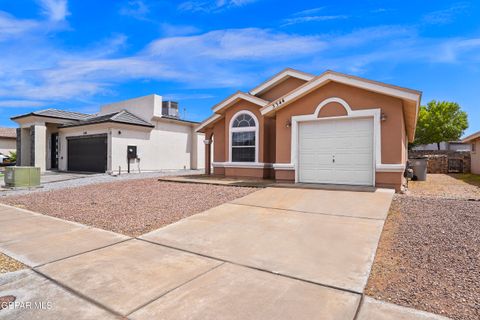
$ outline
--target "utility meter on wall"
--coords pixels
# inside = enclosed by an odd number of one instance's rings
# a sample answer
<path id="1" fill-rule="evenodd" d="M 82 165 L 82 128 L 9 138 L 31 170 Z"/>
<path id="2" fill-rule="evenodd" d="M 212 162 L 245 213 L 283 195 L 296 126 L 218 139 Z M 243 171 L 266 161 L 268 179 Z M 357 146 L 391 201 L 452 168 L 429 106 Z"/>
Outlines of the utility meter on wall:
<path id="1" fill-rule="evenodd" d="M 137 157 L 137 146 L 128 146 L 127 149 L 127 158 L 130 159 L 136 159 Z"/>

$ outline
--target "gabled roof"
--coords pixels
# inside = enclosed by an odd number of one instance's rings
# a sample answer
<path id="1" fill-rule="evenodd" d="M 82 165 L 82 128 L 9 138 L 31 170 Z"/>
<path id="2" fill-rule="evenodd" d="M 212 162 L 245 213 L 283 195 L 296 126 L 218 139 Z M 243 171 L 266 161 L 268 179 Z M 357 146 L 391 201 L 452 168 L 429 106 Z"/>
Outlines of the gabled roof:
<path id="1" fill-rule="evenodd" d="M 91 115 L 82 113 L 66 111 L 57 109 L 46 109 L 44 110 L 36 111 L 25 114 L 24 114 L 10 118 L 13 120 L 30 116 L 34 116 L 54 118 L 60 119 L 73 120 L 84 120 L 89 117 L 91 117 Z"/>
<path id="2" fill-rule="evenodd" d="M 237 91 L 237 92 L 228 97 L 227 98 L 216 105 L 212 107 L 212 109 L 214 113 L 218 113 L 222 111 L 224 109 L 228 107 L 242 99 L 258 105 L 258 106 L 263 107 L 267 105 L 268 101 L 262 99 L 252 95 L 239 91 Z"/>
<path id="3" fill-rule="evenodd" d="M 388 84 L 363 78 L 340 73 L 329 70 L 316 77 L 267 105 L 260 110 L 262 115 L 267 116 L 272 115 L 279 110 L 329 82 L 336 82 L 378 93 L 398 98 L 403 100 L 405 104 L 405 117 L 408 137 L 410 142 L 414 140 L 416 126 L 422 93 L 418 91 Z"/>
<path id="4" fill-rule="evenodd" d="M 480 131 L 476 132 L 466 137 L 461 140 L 462 143 L 467 143 L 472 141 L 476 139 L 480 139 Z"/>
<path id="5" fill-rule="evenodd" d="M 0 127 L 0 138 L 16 138 L 17 135 L 16 130 L 15 128 Z"/>
<path id="6" fill-rule="evenodd" d="M 332 81 L 345 84 L 399 98 L 420 102 L 421 92 L 384 83 L 370 80 L 358 77 L 340 73 L 329 70 L 318 76 L 303 85 L 270 103 L 269 105 L 262 108 L 261 112 L 264 116 L 275 112 L 281 109 L 314 90 Z"/>
<path id="7" fill-rule="evenodd" d="M 405 118 L 406 128 L 409 141 L 413 141 L 414 137 L 422 93 L 419 91 L 375 81 L 363 78 L 340 73 L 329 70 L 318 76 L 287 68 L 250 91 L 249 94 L 240 91 L 230 96 L 212 108 L 215 114 L 203 121 L 197 129 L 199 131 L 216 122 L 221 118 L 221 112 L 241 99 L 247 100 L 260 106 L 260 111 L 263 116 L 270 116 L 275 114 L 275 112 L 322 86 L 330 82 L 335 82 L 398 98 L 402 100 L 404 106 L 403 110 Z M 255 96 L 277 85 L 290 77 L 295 77 L 306 81 L 304 84 L 296 88 L 274 101 L 270 102 Z"/>
<path id="8" fill-rule="evenodd" d="M 266 106 L 269 102 L 265 100 L 241 91 L 237 91 L 237 92 L 231 95 L 219 103 L 212 107 L 214 114 L 202 122 L 196 130 L 197 132 L 201 130 L 208 125 L 212 124 L 221 118 L 221 112 L 232 105 L 241 100 L 244 100 L 250 102 L 259 106 L 259 108 Z"/>
<path id="9" fill-rule="evenodd" d="M 150 123 L 140 118 L 125 110 L 121 111 L 104 115 L 96 116 L 91 116 L 84 120 L 78 122 L 65 124 L 61 126 L 62 128 L 73 127 L 88 125 L 103 123 L 119 123 L 123 124 L 134 125 L 153 128 L 155 126 Z"/>
<path id="10" fill-rule="evenodd" d="M 196 129 L 197 132 L 201 132 L 201 130 L 207 126 L 207 125 L 212 124 L 221 118 L 222 116 L 218 114 L 214 114 L 208 118 L 201 123 Z"/>
<path id="11" fill-rule="evenodd" d="M 262 83 L 250 91 L 250 95 L 257 95 L 262 93 L 284 81 L 290 77 L 292 77 L 308 81 L 312 80 L 315 76 L 311 74 L 305 73 L 291 68 L 287 68 L 272 77 Z"/>

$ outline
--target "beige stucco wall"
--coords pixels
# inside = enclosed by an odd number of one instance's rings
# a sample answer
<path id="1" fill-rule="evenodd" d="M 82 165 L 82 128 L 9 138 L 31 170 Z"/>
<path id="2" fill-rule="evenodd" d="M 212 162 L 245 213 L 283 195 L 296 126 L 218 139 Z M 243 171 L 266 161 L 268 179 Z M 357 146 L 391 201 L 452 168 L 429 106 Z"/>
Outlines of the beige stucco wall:
<path id="1" fill-rule="evenodd" d="M 110 130 L 108 127 L 103 124 L 97 124 L 99 125 L 94 125 L 82 127 L 78 127 L 64 128 L 59 130 L 59 170 L 64 171 L 68 171 L 67 152 L 67 137 L 81 136 L 86 135 L 108 134 Z M 107 135 L 107 170 L 110 171 L 111 169 L 111 136 Z"/>
<path id="2" fill-rule="evenodd" d="M 155 124 L 155 129 L 130 129 L 112 130 L 112 171 L 117 172 L 120 166 L 122 171 L 127 171 L 127 146 L 132 145 L 137 146 L 137 152 L 140 160 L 131 160 L 131 171 L 151 171 L 177 169 L 204 168 L 204 141 L 203 134 L 194 134 L 191 126 L 157 121 Z"/>
<path id="3" fill-rule="evenodd" d="M 477 139 L 473 141 L 472 144 L 475 144 L 474 151 L 471 152 L 471 172 L 475 174 L 480 174 L 480 139 Z"/>
<path id="4" fill-rule="evenodd" d="M 0 138 L 0 153 L 8 156 L 10 152 L 12 152 L 16 150 L 16 139 L 14 138 Z"/>
<path id="5" fill-rule="evenodd" d="M 140 160 L 131 160 L 131 170 L 135 172 L 142 171 L 153 171 L 175 169 L 204 168 L 204 135 L 194 133 L 193 127 L 189 125 L 184 125 L 157 120 L 155 129 L 150 128 L 115 124 L 102 124 L 60 129 L 59 140 L 59 170 L 67 170 L 67 137 L 87 135 L 108 134 L 107 167 L 107 171 L 118 172 L 120 167 L 123 172 L 127 172 L 127 146 L 132 145 L 137 146 L 137 150 Z"/>
<path id="6" fill-rule="evenodd" d="M 122 110 L 126 110 L 135 115 L 146 121 L 150 121 L 155 116 L 161 116 L 162 101 L 162 97 L 154 94 L 147 96 L 131 99 L 109 104 L 101 106 L 100 110 L 99 115 L 107 114 L 120 111 Z"/>

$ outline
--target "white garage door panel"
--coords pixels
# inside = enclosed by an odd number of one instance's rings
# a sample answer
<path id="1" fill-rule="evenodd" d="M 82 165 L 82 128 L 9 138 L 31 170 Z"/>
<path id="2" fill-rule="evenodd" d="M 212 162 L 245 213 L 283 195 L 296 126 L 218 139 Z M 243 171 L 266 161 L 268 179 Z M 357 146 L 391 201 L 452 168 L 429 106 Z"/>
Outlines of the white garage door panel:
<path id="1" fill-rule="evenodd" d="M 373 120 L 369 118 L 323 120 L 299 123 L 298 168 L 298 176 L 299 182 L 340 184 L 373 185 Z"/>

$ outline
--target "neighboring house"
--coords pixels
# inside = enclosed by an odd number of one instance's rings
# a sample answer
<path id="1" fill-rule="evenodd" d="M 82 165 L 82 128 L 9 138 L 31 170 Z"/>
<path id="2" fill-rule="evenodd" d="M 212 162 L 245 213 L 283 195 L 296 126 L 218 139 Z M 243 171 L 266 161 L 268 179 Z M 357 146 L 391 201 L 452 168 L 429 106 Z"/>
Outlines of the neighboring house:
<path id="1" fill-rule="evenodd" d="M 13 128 L 0 127 L 0 154 L 8 156 L 10 152 L 12 152 L 16 150 L 16 130 L 17 129 Z"/>
<path id="2" fill-rule="evenodd" d="M 441 142 L 440 145 L 440 150 L 447 151 L 471 151 L 471 145 L 460 141 L 451 141 L 447 142 Z M 436 143 L 434 143 L 430 144 L 418 145 L 412 148 L 412 150 L 422 150 L 433 151 L 438 150 L 438 147 Z"/>
<path id="3" fill-rule="evenodd" d="M 213 107 L 213 115 L 201 123 L 197 130 L 206 134 L 206 170 L 208 174 L 212 162 L 214 174 L 234 177 L 273 178 L 280 181 L 392 187 L 399 190 L 404 182 L 403 175 L 407 158 L 407 143 L 414 140 L 417 118 L 421 96 L 421 92 L 330 71 L 317 76 L 287 68 L 247 93 L 238 91 Z M 210 153 L 213 144 L 213 162 Z"/>
<path id="4" fill-rule="evenodd" d="M 110 172 L 127 171 L 129 162 L 132 171 L 152 171 L 174 169 L 194 169 L 204 166 L 204 136 L 195 132 L 196 122 L 183 120 L 178 117 L 178 104 L 170 102 L 162 102 L 162 97 L 157 95 L 150 95 L 102 106 L 98 114 L 92 115 L 53 109 L 32 112 L 11 118 L 19 124 L 17 163 L 23 165 L 35 165 L 43 170 L 56 169 L 63 171 L 98 172 Z M 131 151 L 132 159 L 127 160 L 127 146 Z"/>
<path id="5" fill-rule="evenodd" d="M 464 142 L 462 143 L 467 143 L 471 145 L 471 173 L 478 174 L 480 174 L 480 131 L 468 136 L 460 141 Z"/>

